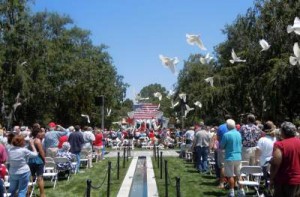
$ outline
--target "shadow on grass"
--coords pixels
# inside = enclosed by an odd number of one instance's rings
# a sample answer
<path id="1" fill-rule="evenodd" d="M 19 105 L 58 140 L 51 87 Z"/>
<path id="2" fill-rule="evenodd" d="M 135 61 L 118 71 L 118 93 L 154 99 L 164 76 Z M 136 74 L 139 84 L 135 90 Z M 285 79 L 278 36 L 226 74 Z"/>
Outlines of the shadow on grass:
<path id="1" fill-rule="evenodd" d="M 198 174 L 200 173 L 196 170 L 188 170 L 185 172 L 193 173 L 197 173 Z"/>
<path id="2" fill-rule="evenodd" d="M 202 193 L 206 196 L 209 196 L 222 197 L 226 196 L 226 193 L 225 192 L 215 191 L 207 191 L 209 192 L 204 192 Z"/>
<path id="3" fill-rule="evenodd" d="M 208 179 L 216 179 L 216 177 L 209 175 L 202 175 L 203 178 Z"/>

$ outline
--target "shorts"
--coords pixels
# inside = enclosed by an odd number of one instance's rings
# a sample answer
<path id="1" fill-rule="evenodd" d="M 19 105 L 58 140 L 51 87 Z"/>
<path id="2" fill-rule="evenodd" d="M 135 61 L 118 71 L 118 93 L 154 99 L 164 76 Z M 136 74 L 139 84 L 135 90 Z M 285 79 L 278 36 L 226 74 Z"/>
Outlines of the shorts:
<path id="1" fill-rule="evenodd" d="M 223 168 L 224 166 L 224 162 L 225 158 L 224 160 L 225 150 L 219 149 L 217 151 L 217 164 L 219 168 Z"/>
<path id="2" fill-rule="evenodd" d="M 44 168 L 44 164 L 29 164 L 30 169 L 32 177 L 33 176 L 43 176 Z"/>
<path id="3" fill-rule="evenodd" d="M 225 161 L 224 164 L 224 172 L 226 177 L 232 177 L 236 176 L 238 177 L 240 176 L 241 162 L 239 161 Z"/>

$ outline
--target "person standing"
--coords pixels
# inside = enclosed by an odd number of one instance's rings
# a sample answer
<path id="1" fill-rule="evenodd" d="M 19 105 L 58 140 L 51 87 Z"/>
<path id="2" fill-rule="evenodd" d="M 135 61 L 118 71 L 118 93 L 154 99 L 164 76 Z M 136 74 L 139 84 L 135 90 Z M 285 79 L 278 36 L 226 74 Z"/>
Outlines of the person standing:
<path id="1" fill-rule="evenodd" d="M 69 137 L 68 140 L 68 141 L 70 144 L 71 145 L 70 152 L 76 155 L 77 164 L 76 169 L 76 173 L 80 172 L 79 171 L 80 165 L 80 153 L 82 149 L 82 147 L 84 143 L 84 141 L 82 133 L 80 131 L 80 127 L 81 126 L 77 125 L 75 127 L 75 132 L 72 132 Z"/>
<path id="2" fill-rule="evenodd" d="M 271 160 L 270 179 L 270 186 L 274 186 L 274 197 L 300 197 L 300 139 L 296 137 L 296 127 L 293 123 L 289 122 L 284 122 L 281 126 L 281 134 L 283 139 L 274 143 L 273 156 Z"/>
<path id="3" fill-rule="evenodd" d="M 216 173 L 217 177 L 218 175 L 220 176 L 216 178 L 219 178 L 219 184 L 218 188 L 220 189 L 224 189 L 225 178 L 224 171 L 224 150 L 220 148 L 220 144 L 222 140 L 223 135 L 227 132 L 228 132 L 228 128 L 226 122 L 227 120 L 231 118 L 231 116 L 227 114 L 226 116 L 225 114 L 225 123 L 222 124 L 218 127 L 217 132 L 217 139 L 219 143 L 219 148 L 218 146 L 217 154 L 216 159 L 217 157 L 217 168 L 215 169 L 219 169 L 219 173 Z"/>
<path id="4" fill-rule="evenodd" d="M 103 141 L 102 143 L 103 136 L 102 132 L 99 128 L 95 128 L 95 141 L 93 143 L 93 149 L 95 150 L 96 154 L 96 162 L 100 161 L 102 157 Z"/>
<path id="5" fill-rule="evenodd" d="M 5 147 L 1 142 L 0 145 L 0 169 L 4 169 L 4 168 L 6 169 L 5 165 L 4 165 L 7 160 L 7 153 Z M 4 181 L 0 180 L 0 197 L 3 197 L 4 195 L 4 187 L 3 182 Z M 3 178 L 5 177 L 0 177 Z"/>
<path id="6" fill-rule="evenodd" d="M 262 135 L 262 131 L 255 125 L 255 117 L 253 114 L 249 114 L 247 117 L 247 124 L 243 125 L 240 130 L 240 131 L 242 138 L 242 160 L 245 161 L 249 161 L 249 165 L 254 165 L 255 163 L 255 154 L 256 146 L 258 141 Z"/>
<path id="7" fill-rule="evenodd" d="M 242 140 L 241 135 L 236 129 L 235 121 L 229 118 L 226 122 L 229 131 L 224 134 L 221 141 L 220 148 L 225 149 L 225 153 L 224 172 L 226 177 L 228 178 L 229 186 L 230 191 L 228 196 L 233 197 L 235 196 L 234 191 L 235 182 L 237 182 L 240 176 L 241 161 L 242 157 L 241 155 L 242 149 Z M 245 196 L 245 192 L 241 187 L 238 192 L 238 196 Z"/>
<path id="8" fill-rule="evenodd" d="M 45 135 L 45 131 L 42 129 L 38 127 L 33 127 L 31 134 L 33 138 L 34 142 L 34 145 L 38 153 L 38 156 L 33 158 L 29 158 L 28 162 L 33 180 L 36 178 L 37 178 L 37 182 L 39 189 L 40 193 L 40 197 L 45 197 L 44 184 L 43 176 L 45 160 L 45 153 L 42 145 L 42 141 Z M 32 150 L 30 146 L 28 150 Z"/>
<path id="9" fill-rule="evenodd" d="M 15 196 L 17 191 L 18 191 L 18 197 L 26 197 L 27 190 L 30 177 L 30 169 L 27 163 L 28 158 L 33 158 L 37 156 L 38 156 L 34 143 L 34 140 L 31 139 L 29 143 L 33 151 L 31 151 L 24 147 L 25 145 L 25 140 L 23 136 L 21 135 L 16 135 L 12 140 L 12 147 L 8 153 L 8 160 L 10 164 L 9 170 L 10 180 L 9 193 L 11 193 L 11 196 Z"/>
<path id="10" fill-rule="evenodd" d="M 56 155 L 56 151 L 58 150 L 59 139 L 60 137 L 68 134 L 67 130 L 65 130 L 62 126 L 58 125 L 57 126 L 54 122 L 50 122 L 48 125 L 49 127 L 49 131 L 45 134 L 44 145 L 44 149 L 46 153 L 47 156 L 54 156 Z M 55 154 L 51 154 L 54 152 Z"/>
<path id="11" fill-rule="evenodd" d="M 196 157 L 196 165 L 197 170 L 201 173 L 206 173 L 208 170 L 208 166 L 207 162 L 209 151 L 210 140 L 210 136 L 208 132 L 205 130 L 204 125 L 203 123 L 201 126 L 196 129 L 196 133 L 194 138 L 193 147 L 195 147 Z"/>

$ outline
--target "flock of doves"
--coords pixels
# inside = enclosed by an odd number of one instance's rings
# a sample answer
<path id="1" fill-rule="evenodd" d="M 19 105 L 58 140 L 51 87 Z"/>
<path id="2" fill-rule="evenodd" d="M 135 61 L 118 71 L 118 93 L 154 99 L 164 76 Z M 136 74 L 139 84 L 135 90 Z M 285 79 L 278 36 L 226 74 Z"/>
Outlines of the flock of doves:
<path id="1" fill-rule="evenodd" d="M 176 66 L 179 62 L 178 57 L 170 58 L 163 55 L 159 55 L 159 58 L 165 67 L 170 69 L 173 74 L 176 74 Z M 201 35 L 196 35 L 186 34 L 187 43 L 191 45 L 196 45 L 202 50 L 207 50 L 199 36 Z M 294 56 L 290 56 L 289 59 L 290 64 L 295 66 L 296 64 L 300 64 L 300 51 L 298 43 L 296 42 L 293 47 Z M 287 33 L 291 33 L 293 32 L 298 35 L 300 35 L 300 18 L 296 17 L 293 25 L 287 25 Z M 247 61 L 238 57 L 235 52 L 232 48 L 231 55 L 232 59 L 228 60 L 231 64 L 238 63 L 242 63 Z M 259 43 L 262 48 L 261 52 L 266 51 L 272 46 L 264 39 L 260 39 Z M 213 58 L 208 52 L 204 57 L 200 57 L 199 61 L 203 64 L 209 64 Z M 175 102 L 170 98 L 173 96 L 174 92 L 171 90 L 168 95 L 167 98 L 171 99 L 171 108 L 175 108 L 180 102 L 173 103 Z M 188 113 L 194 109 L 185 104 L 186 109 L 183 117 L 187 118 L 186 117 Z M 203 80 L 208 83 L 213 87 L 213 77 L 209 77 Z M 184 103 L 186 103 L 186 94 L 184 93 L 179 94 L 179 98 L 183 100 Z M 154 97 L 157 97 L 160 101 L 162 98 L 162 94 L 159 92 L 154 93 Z M 195 101 L 194 105 L 202 109 L 202 105 L 200 101 Z"/>

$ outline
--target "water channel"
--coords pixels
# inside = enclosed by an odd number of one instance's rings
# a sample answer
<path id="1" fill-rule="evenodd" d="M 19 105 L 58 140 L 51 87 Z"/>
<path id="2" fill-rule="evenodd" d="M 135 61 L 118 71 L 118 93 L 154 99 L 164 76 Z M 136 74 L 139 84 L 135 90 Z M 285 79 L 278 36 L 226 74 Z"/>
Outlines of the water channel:
<path id="1" fill-rule="evenodd" d="M 138 157 L 138 158 L 135 170 L 131 187 L 129 195 L 129 197 L 138 197 L 136 196 L 143 197 L 147 197 L 147 172 L 146 157 L 142 156 Z"/>

